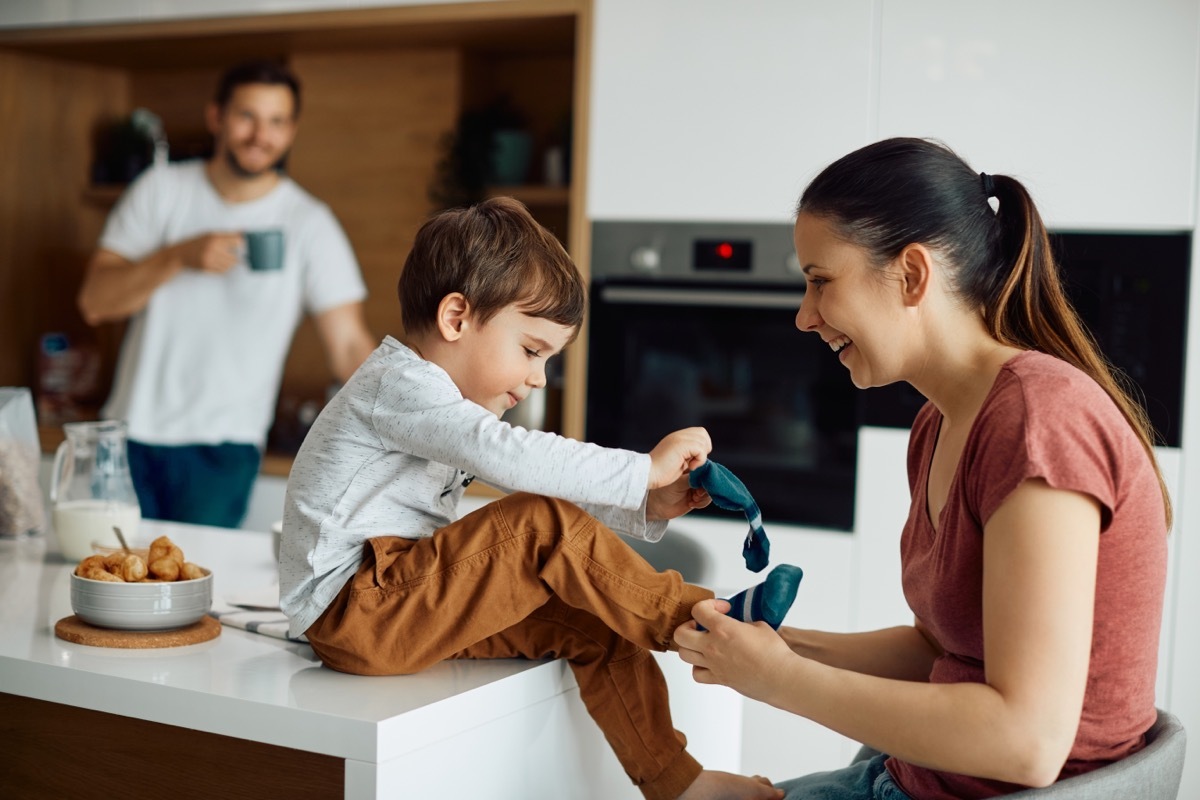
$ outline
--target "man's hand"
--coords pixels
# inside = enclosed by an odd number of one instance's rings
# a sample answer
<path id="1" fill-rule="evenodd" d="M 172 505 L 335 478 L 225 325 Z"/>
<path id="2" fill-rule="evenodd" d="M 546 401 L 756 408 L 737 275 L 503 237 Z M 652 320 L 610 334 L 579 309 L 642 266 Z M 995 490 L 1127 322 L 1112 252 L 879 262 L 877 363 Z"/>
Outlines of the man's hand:
<path id="1" fill-rule="evenodd" d="M 648 493 L 646 511 L 646 520 L 667 520 L 679 517 L 693 509 L 707 507 L 711 502 L 711 498 L 703 488 L 690 488 L 688 476 L 684 475 L 668 486 L 652 490 Z"/>
<path id="2" fill-rule="evenodd" d="M 77 305 L 85 321 L 90 325 L 125 319 L 143 310 L 156 290 L 186 267 L 213 273 L 225 273 L 242 259 L 244 244 L 242 234 L 234 232 L 219 232 L 205 234 L 161 248 L 136 264 L 113 252 L 100 249 L 94 253 L 87 267 L 77 298 Z"/>
<path id="3" fill-rule="evenodd" d="M 224 273 L 243 260 L 244 240 L 241 234 L 236 232 L 215 232 L 203 234 L 178 243 L 173 246 L 176 255 L 181 261 L 183 266 L 210 273 Z"/>

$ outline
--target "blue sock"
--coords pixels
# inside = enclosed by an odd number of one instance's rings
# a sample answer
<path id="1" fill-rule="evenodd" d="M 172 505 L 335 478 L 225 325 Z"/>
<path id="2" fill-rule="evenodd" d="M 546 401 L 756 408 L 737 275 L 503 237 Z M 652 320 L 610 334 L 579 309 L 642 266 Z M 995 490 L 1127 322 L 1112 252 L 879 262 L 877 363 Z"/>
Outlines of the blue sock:
<path id="1" fill-rule="evenodd" d="M 743 543 L 743 555 L 747 569 L 758 573 L 768 565 L 770 544 L 762 524 L 762 516 L 756 503 L 745 485 L 728 469 L 713 461 L 708 460 L 689 474 L 689 485 L 694 488 L 702 488 L 707 491 L 714 505 L 723 509 L 743 512 L 749 524 L 749 531 Z"/>
<path id="2" fill-rule="evenodd" d="M 794 601 L 803 573 L 799 567 L 785 564 L 774 567 L 763 583 L 749 588 L 728 599 L 731 608 L 726 615 L 744 622 L 766 621 L 773 629 L 778 629 Z"/>

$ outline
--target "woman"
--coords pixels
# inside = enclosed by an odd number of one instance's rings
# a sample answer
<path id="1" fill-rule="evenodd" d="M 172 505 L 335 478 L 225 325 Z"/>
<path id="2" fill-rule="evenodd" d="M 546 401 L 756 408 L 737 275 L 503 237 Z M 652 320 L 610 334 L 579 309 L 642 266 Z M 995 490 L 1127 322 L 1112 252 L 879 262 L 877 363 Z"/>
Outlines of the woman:
<path id="1" fill-rule="evenodd" d="M 901 537 L 902 581 L 915 624 L 861 634 L 841 634 L 744 624 L 723 616 L 721 601 L 702 601 L 675 637 L 698 682 L 725 684 L 752 698 L 795 712 L 887 754 L 838 771 L 782 783 L 788 798 L 983 798 L 1052 783 L 1127 756 L 1144 746 L 1144 732 L 1155 722 L 1154 687 L 1171 512 L 1145 414 L 1119 383 L 1063 294 L 1042 221 L 1026 189 L 1012 177 L 977 174 L 945 146 L 919 139 L 890 139 L 856 150 L 825 169 L 804 192 L 798 207 L 794 241 L 808 283 L 796 327 L 822 336 L 860 389 L 906 380 L 929 399 L 913 424 L 907 458 L 912 504 Z"/>

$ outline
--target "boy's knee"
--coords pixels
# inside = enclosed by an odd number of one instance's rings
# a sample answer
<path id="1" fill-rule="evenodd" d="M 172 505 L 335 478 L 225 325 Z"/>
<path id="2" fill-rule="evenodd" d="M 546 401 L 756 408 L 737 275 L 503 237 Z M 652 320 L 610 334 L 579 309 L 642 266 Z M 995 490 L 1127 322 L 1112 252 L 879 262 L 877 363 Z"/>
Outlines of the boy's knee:
<path id="1" fill-rule="evenodd" d="M 531 523 L 539 527 L 562 530 L 570 530 L 585 522 L 591 522 L 595 519 L 577 505 L 566 500 L 519 491 L 495 502 L 502 504 L 502 511 L 506 519 L 512 522 Z"/>

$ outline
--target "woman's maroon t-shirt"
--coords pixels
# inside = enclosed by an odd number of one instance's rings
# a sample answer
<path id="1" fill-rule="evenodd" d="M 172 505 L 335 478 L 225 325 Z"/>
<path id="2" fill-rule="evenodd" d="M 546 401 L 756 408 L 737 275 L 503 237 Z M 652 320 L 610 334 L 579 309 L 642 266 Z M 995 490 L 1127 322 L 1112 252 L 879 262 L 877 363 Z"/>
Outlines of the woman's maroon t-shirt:
<path id="1" fill-rule="evenodd" d="M 1052 487 L 1085 493 L 1100 501 L 1102 514 L 1092 644 L 1082 716 L 1076 740 L 1060 778 L 1084 773 L 1143 748 L 1145 732 L 1155 721 L 1155 681 L 1167 562 L 1166 523 L 1161 491 L 1151 460 L 1117 407 L 1100 386 L 1075 367 L 1046 354 L 1025 351 L 1004 364 L 971 429 L 935 533 L 927 512 L 927 478 L 942 416 L 930 403 L 916 417 L 909 444 L 908 471 L 912 502 L 901 540 L 902 584 L 910 609 L 946 651 L 934 663 L 929 680 L 934 683 L 986 682 L 982 621 L 983 529 L 989 518 L 1022 481 L 1041 477 Z M 1019 790 L 1017 785 L 923 768 L 892 758 L 886 765 L 899 786 L 915 800 L 993 797 Z"/>

